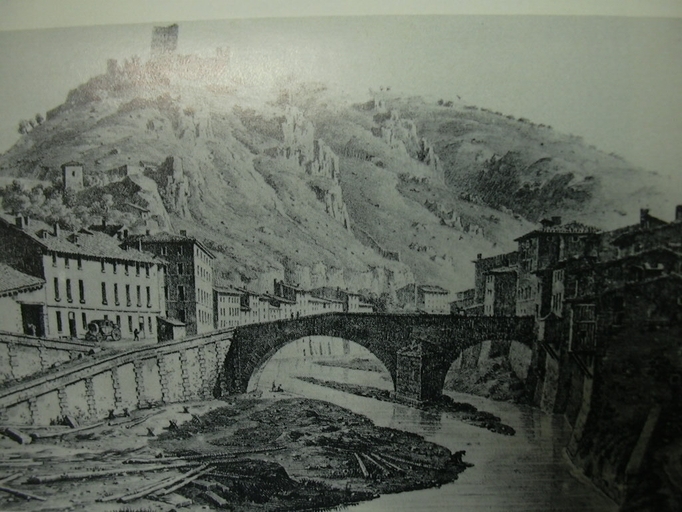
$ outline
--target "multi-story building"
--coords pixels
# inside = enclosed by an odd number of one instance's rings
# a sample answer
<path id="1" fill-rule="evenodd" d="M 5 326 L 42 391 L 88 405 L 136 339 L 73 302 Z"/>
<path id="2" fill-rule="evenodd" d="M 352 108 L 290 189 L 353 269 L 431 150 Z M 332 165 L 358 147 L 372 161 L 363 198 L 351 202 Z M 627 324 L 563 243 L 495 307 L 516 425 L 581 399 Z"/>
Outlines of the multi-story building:
<path id="1" fill-rule="evenodd" d="M 38 304 L 27 305 L 23 308 L 32 319 L 31 323 L 38 321 L 36 331 L 50 337 L 83 337 L 87 331 L 89 322 L 96 319 L 109 319 L 120 325 L 123 336 L 132 338 L 136 329 L 140 338 L 156 337 L 156 317 L 166 315 L 166 306 L 163 291 L 166 263 L 160 258 L 132 247 L 122 248 L 117 240 L 103 233 L 94 233 L 90 231 L 65 232 L 57 224 L 52 228 L 41 222 L 17 216 L 14 223 L 0 216 L 0 259 L 7 265 L 22 273 L 45 280 L 45 302 L 41 312 Z"/>
<path id="2" fill-rule="evenodd" d="M 486 274 L 485 289 L 483 307 L 485 316 L 514 316 L 516 312 L 517 269 L 513 267 L 503 267 L 489 270 Z"/>
<path id="3" fill-rule="evenodd" d="M 334 303 L 329 309 L 334 312 L 367 313 L 372 313 L 374 309 L 373 305 L 366 301 L 361 294 L 346 291 L 339 288 L 327 287 L 322 287 L 311 291 L 313 296 L 329 300 Z"/>
<path id="4" fill-rule="evenodd" d="M 552 286 L 554 268 L 561 262 L 576 259 L 594 258 L 598 252 L 600 237 L 597 229 L 578 223 L 561 224 L 560 218 L 553 218 L 553 221 L 546 221 L 541 229 L 535 230 L 516 239 L 518 243 L 518 272 L 516 302 L 516 315 L 542 317 L 550 313 L 553 293 Z"/>
<path id="5" fill-rule="evenodd" d="M 240 325 L 241 296 L 241 292 L 231 287 L 214 285 L 213 293 L 214 325 L 214 329 L 224 329 Z"/>
<path id="6" fill-rule="evenodd" d="M 165 293 L 168 316 L 186 324 L 187 335 L 193 335 L 208 332 L 214 329 L 213 280 L 213 261 L 215 257 L 211 251 L 195 238 L 187 236 L 186 231 L 181 231 L 179 235 L 163 232 L 147 235 L 133 235 L 124 242 L 125 247 L 135 247 L 164 259 L 167 263 L 165 281 Z"/>
<path id="7" fill-rule="evenodd" d="M 450 306 L 448 301 L 449 291 L 439 286 L 431 285 L 408 284 L 396 292 L 397 299 L 400 305 L 404 307 L 414 309 L 421 312 L 431 314 L 450 314 Z"/>

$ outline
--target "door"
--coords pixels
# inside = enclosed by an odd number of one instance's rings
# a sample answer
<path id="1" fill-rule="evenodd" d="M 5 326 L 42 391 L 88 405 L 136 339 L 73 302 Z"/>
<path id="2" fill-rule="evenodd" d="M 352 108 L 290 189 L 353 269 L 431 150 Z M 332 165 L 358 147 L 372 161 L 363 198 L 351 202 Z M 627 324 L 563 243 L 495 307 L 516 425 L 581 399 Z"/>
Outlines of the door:
<path id="1" fill-rule="evenodd" d="M 69 329 L 69 333 L 71 338 L 77 338 L 77 331 L 75 313 L 73 312 L 69 312 L 68 317 Z"/>
<path id="2" fill-rule="evenodd" d="M 31 336 L 43 337 L 45 333 L 43 321 L 43 305 L 21 304 L 21 309 L 23 329 L 24 333 Z"/>

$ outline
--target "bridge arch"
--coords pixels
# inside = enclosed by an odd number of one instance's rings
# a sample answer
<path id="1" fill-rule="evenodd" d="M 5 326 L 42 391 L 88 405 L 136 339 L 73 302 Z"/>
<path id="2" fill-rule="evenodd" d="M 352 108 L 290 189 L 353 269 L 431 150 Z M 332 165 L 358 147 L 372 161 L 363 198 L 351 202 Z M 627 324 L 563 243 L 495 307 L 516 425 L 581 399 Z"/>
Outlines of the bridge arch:
<path id="1" fill-rule="evenodd" d="M 399 351 L 411 346 L 415 341 L 420 340 L 435 348 L 435 356 L 429 361 L 442 386 L 448 369 L 461 351 L 469 346 L 490 339 L 515 339 L 531 346 L 533 338 L 533 321 L 529 318 L 505 317 L 466 317 L 434 315 L 367 314 L 332 313 L 330 314 L 235 327 L 232 344 L 225 360 L 224 384 L 223 389 L 230 393 L 241 393 L 246 392 L 251 375 L 283 346 L 297 339 L 312 336 L 327 336 L 345 339 L 361 345 L 377 357 L 389 372 L 397 391 L 398 387 L 397 364 Z"/>
<path id="2" fill-rule="evenodd" d="M 289 389 L 292 384 L 287 382 L 292 377 L 311 377 L 327 380 L 330 371 L 338 370 L 343 371 L 352 370 L 352 363 L 358 360 L 367 361 L 373 373 L 381 383 L 377 386 L 395 391 L 395 383 L 385 365 L 369 350 L 353 341 L 331 336 L 312 336 L 298 339 L 285 344 L 281 348 L 272 350 L 254 371 L 249 380 L 247 387 L 247 393 L 259 390 L 269 391 L 275 383 L 284 385 L 284 389 Z"/>

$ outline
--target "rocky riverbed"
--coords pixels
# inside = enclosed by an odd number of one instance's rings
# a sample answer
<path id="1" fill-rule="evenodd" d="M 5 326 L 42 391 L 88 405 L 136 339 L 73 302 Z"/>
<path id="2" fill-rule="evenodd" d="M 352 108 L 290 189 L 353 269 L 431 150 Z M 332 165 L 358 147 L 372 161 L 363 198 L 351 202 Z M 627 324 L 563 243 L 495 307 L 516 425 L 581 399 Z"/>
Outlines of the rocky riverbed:
<path id="1" fill-rule="evenodd" d="M 181 506 L 186 510 L 226 509 L 237 510 L 294 510 L 323 509 L 368 500 L 382 494 L 437 486 L 454 480 L 467 466 L 460 455 L 411 433 L 376 426 L 367 418 L 326 402 L 283 395 L 276 398 L 260 398 L 248 395 L 217 401 L 163 407 L 155 410 L 137 411 L 130 417 L 112 419 L 82 430 L 61 426 L 25 429 L 32 438 L 31 444 L 18 444 L 6 437 L 1 440 L 0 479 L 10 477 L 3 485 L 22 494 L 0 493 L 0 510 L 53 510 L 112 511 L 135 510 L 168 511 Z"/>

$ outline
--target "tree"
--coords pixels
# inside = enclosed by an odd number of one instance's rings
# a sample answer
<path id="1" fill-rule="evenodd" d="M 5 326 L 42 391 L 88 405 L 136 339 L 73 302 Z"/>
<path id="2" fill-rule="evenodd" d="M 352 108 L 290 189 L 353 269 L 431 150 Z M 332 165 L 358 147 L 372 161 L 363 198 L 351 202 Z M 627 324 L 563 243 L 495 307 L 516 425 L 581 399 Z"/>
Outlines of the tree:
<path id="1" fill-rule="evenodd" d="M 38 112 L 35 116 L 35 120 L 38 125 L 41 125 L 44 121 L 45 120 L 43 116 L 39 113 Z"/>
<path id="2" fill-rule="evenodd" d="M 15 180 L 6 187 L 3 194 L 2 201 L 3 208 L 11 214 L 16 215 L 25 213 L 31 203 L 30 199 L 27 192 L 23 187 L 19 181 Z"/>
<path id="3" fill-rule="evenodd" d="M 23 135 L 29 133 L 31 129 L 31 127 L 30 123 L 26 120 L 21 120 L 19 123 L 18 128 L 18 132 Z"/>

